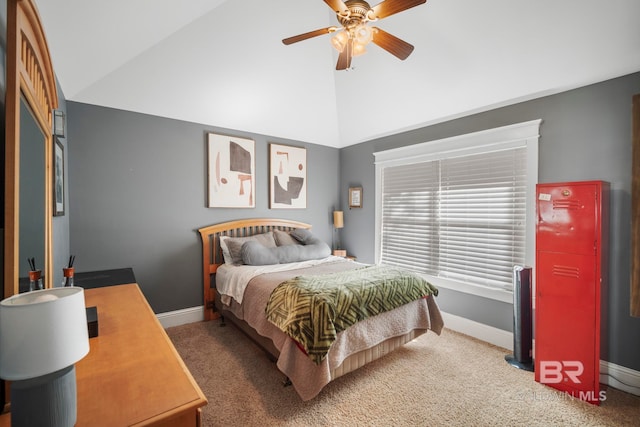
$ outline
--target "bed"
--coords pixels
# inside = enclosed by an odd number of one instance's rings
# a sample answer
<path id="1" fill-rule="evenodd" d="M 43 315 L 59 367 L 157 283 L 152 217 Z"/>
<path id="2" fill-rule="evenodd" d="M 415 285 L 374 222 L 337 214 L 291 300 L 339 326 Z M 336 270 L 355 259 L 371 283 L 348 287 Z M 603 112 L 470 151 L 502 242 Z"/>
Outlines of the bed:
<path id="1" fill-rule="evenodd" d="M 206 321 L 221 318 L 223 323 L 228 320 L 250 337 L 276 362 L 278 368 L 304 401 L 312 399 L 330 382 L 389 353 L 430 330 L 439 335 L 443 327 L 442 317 L 433 295 L 418 298 L 395 308 L 369 316 L 334 332 L 331 343 L 324 354 L 313 359 L 308 347 L 300 345 L 304 340 L 295 340 L 277 326 L 273 318 L 267 319 L 268 315 L 281 310 L 271 310 L 270 297 L 286 283 L 302 278 L 312 278 L 315 282 L 344 274 L 356 275 L 367 269 L 377 268 L 343 258 L 321 253 L 314 258 L 290 261 L 287 255 L 275 264 L 271 265 L 268 257 L 255 265 L 246 265 L 237 258 L 241 252 L 246 259 L 250 244 L 242 244 L 249 240 L 275 237 L 275 249 L 271 243 L 260 242 L 259 254 L 265 254 L 264 245 L 270 249 L 270 253 L 291 254 L 294 248 L 283 248 L 292 243 L 302 244 L 289 236 L 314 236 L 310 233 L 311 225 L 301 222 L 283 219 L 260 218 L 230 221 L 198 229 L 202 239 L 203 292 Z M 314 240 L 306 242 L 311 250 Z M 235 255 L 235 262 L 229 262 Z"/>

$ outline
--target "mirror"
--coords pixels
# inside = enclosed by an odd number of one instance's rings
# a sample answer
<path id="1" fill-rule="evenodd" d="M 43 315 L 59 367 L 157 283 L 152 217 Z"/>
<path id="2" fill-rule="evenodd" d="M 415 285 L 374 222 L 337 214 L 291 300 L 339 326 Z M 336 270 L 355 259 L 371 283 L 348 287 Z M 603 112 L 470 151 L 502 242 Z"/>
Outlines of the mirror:
<path id="1" fill-rule="evenodd" d="M 26 258 L 35 258 L 37 269 L 42 270 L 44 287 L 52 287 L 52 150 L 52 123 L 53 111 L 58 105 L 55 77 L 43 28 L 33 0 L 7 0 L 6 90 L 5 187 L 4 284 L 4 299 L 28 288 L 28 272 L 30 268 Z"/>
<path id="2" fill-rule="evenodd" d="M 19 211 L 19 292 L 25 292 L 29 290 L 29 278 L 28 273 L 31 269 L 28 262 L 28 258 L 34 258 L 37 269 L 43 269 L 46 258 L 46 209 L 45 204 L 46 196 L 45 192 L 46 182 L 46 151 L 45 146 L 47 139 L 23 97 L 21 97 L 20 108 L 20 160 Z M 44 283 L 47 278 L 43 278 Z"/>

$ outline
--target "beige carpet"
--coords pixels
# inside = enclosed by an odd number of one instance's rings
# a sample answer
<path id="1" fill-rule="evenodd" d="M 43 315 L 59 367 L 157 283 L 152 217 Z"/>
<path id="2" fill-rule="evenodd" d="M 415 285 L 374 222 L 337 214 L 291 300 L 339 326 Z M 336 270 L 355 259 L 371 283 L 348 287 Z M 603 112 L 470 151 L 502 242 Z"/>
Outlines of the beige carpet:
<path id="1" fill-rule="evenodd" d="M 441 336 L 429 333 L 375 362 L 330 383 L 314 400 L 303 402 L 292 387 L 282 387 L 283 376 L 261 350 L 233 326 L 220 327 L 217 321 L 190 324 L 167 329 L 168 334 L 209 401 L 203 412 L 203 426 L 506 426 L 640 426 L 640 398 L 611 388 L 606 390 L 606 400 L 599 407 L 582 402 L 535 382 L 532 373 L 511 367 L 503 360 L 508 351 L 445 329 Z"/>

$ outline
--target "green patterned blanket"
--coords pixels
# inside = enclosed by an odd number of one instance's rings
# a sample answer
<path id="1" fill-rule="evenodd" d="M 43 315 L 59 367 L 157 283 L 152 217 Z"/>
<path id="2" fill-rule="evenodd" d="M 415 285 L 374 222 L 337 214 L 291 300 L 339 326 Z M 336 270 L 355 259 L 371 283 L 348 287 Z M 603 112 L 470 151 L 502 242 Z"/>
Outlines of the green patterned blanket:
<path id="1" fill-rule="evenodd" d="M 438 289 L 417 275 L 398 268 L 386 266 L 368 266 L 349 271 L 313 276 L 299 276 L 281 283 L 273 290 L 266 308 L 267 319 L 296 341 L 316 364 L 320 363 L 326 356 L 338 333 L 359 321 L 390 310 L 429 295 L 437 296 Z"/>

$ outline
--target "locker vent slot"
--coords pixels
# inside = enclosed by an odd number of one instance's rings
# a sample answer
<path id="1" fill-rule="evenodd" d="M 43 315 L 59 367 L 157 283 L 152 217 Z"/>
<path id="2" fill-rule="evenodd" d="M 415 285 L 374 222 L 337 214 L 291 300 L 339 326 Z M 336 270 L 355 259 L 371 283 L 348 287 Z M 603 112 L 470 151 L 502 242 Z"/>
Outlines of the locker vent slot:
<path id="1" fill-rule="evenodd" d="M 578 210 L 580 209 L 584 206 L 583 205 L 579 200 L 569 199 L 563 199 L 561 200 L 553 200 L 553 209 Z"/>
<path id="2" fill-rule="evenodd" d="M 576 279 L 580 277 L 580 272 L 579 268 L 575 267 L 555 265 L 553 265 L 552 274 L 556 276 L 562 276 L 566 277 L 577 278 Z"/>

